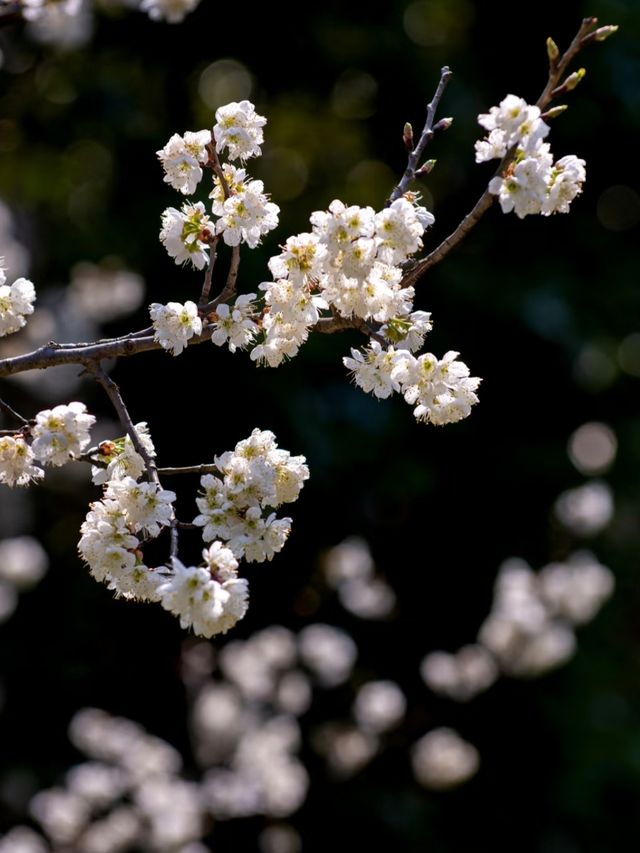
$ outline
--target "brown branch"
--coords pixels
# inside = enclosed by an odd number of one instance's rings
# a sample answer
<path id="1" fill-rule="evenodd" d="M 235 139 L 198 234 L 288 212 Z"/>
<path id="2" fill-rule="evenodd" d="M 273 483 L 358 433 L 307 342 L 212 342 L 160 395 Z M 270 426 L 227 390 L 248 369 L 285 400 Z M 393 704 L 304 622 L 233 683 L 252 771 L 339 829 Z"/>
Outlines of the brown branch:
<path id="1" fill-rule="evenodd" d="M 231 261 L 226 283 L 223 289 L 220 293 L 207 308 L 209 310 L 215 310 L 219 304 L 226 302 L 233 296 L 235 292 L 240 260 L 240 246 L 238 245 L 233 247 Z"/>
<path id="2" fill-rule="evenodd" d="M 199 300 L 199 306 L 202 306 L 206 304 L 209 297 L 212 281 L 212 276 L 213 270 L 217 257 L 217 245 L 219 240 L 219 236 L 215 236 L 210 244 L 210 255 L 203 286 Z"/>
<path id="3" fill-rule="evenodd" d="M 406 169 L 401 179 L 388 199 L 387 206 L 402 196 L 407 190 L 416 177 L 419 161 L 427 144 L 434 135 L 433 126 L 436 111 L 447 84 L 453 73 L 445 65 L 441 70 L 441 76 L 435 93 L 432 100 L 427 106 L 427 118 L 419 140 L 409 155 Z"/>
<path id="4" fill-rule="evenodd" d="M 87 364 L 87 370 L 94 375 L 95 379 L 104 389 L 111 401 L 125 430 L 130 437 L 135 449 L 144 461 L 150 483 L 154 482 L 159 486 L 160 482 L 155 461 L 142 442 L 129 413 L 118 386 L 106 373 L 99 364 Z"/>
<path id="5" fill-rule="evenodd" d="M 218 473 L 218 467 L 214 464 L 201 464 L 201 465 L 178 467 L 168 467 L 158 469 L 158 474 L 165 476 L 172 476 L 184 474 L 199 474 Z"/>

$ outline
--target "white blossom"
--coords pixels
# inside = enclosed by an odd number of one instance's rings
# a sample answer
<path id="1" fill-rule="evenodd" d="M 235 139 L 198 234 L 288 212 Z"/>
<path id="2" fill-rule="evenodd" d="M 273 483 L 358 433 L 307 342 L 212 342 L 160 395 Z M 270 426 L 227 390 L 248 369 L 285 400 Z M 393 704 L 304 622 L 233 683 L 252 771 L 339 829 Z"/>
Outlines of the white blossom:
<path id="1" fill-rule="evenodd" d="M 45 472 L 34 464 L 35 458 L 31 447 L 21 435 L 0 436 L 0 482 L 9 486 L 26 485 L 43 477 Z"/>
<path id="2" fill-rule="evenodd" d="M 31 431 L 33 439 L 32 447 L 35 458 L 45 464 L 60 466 L 72 459 L 80 456 L 82 452 L 90 443 L 89 431 L 95 422 L 95 417 L 87 413 L 85 404 L 78 402 L 73 402 L 67 405 L 60 405 L 51 410 L 43 410 L 36 415 L 35 424 Z"/>
<path id="3" fill-rule="evenodd" d="M 257 317 L 256 293 L 238 295 L 233 306 L 224 303 L 217 306 L 212 327 L 213 329 L 211 339 L 214 344 L 221 346 L 228 342 L 229 350 L 234 353 L 237 349 L 243 349 L 250 344 L 258 332 L 259 327 L 256 321 Z"/>
<path id="4" fill-rule="evenodd" d="M 394 376 L 394 382 L 400 383 L 406 402 L 415 405 L 414 414 L 417 420 L 439 425 L 458 421 L 468 416 L 473 405 L 479 401 L 476 392 L 481 380 L 476 377 L 470 377 L 468 368 L 463 362 L 457 361 L 458 352 L 448 351 L 440 361 L 432 353 L 426 353 L 415 359 L 411 354 L 401 351 L 407 357 L 398 361 Z"/>
<path id="5" fill-rule="evenodd" d="M 172 302 L 166 304 L 152 303 L 149 308 L 154 330 L 154 339 L 160 343 L 162 347 L 170 352 L 175 356 L 179 355 L 187 345 L 188 341 L 195 335 L 199 335 L 202 330 L 202 321 L 198 314 L 198 309 L 195 303 L 190 300 L 183 304 Z"/>
<path id="6" fill-rule="evenodd" d="M 536 106 L 528 105 L 524 99 L 508 94 L 498 107 L 492 107 L 489 113 L 478 115 L 478 123 L 490 132 L 488 139 L 476 144 L 476 162 L 494 158 L 502 158 L 506 152 L 515 145 L 528 152 L 535 148 L 539 142 L 548 135 L 550 128 L 541 118 L 541 110 Z"/>
<path id="7" fill-rule="evenodd" d="M 33 302 L 36 298 L 35 287 L 29 279 L 19 278 L 10 286 L 5 284 L 6 278 L 4 270 L 0 269 L 0 337 L 16 332 L 26 325 L 26 317 L 34 312 Z"/>
<path id="8" fill-rule="evenodd" d="M 202 130 L 197 132 L 186 132 L 183 137 L 174 133 L 162 150 L 157 151 L 157 155 L 162 164 L 165 174 L 164 181 L 185 195 L 190 195 L 195 192 L 197 186 L 203 175 L 202 165 L 208 161 L 207 145 L 211 143 L 211 132 L 207 130 Z"/>
<path id="9" fill-rule="evenodd" d="M 189 262 L 197 269 L 203 269 L 208 262 L 208 242 L 214 238 L 215 228 L 205 211 L 204 204 L 200 202 L 184 204 L 181 211 L 171 207 L 166 209 L 162 215 L 162 226 L 160 234 L 160 239 L 170 256 L 174 258 L 176 264 L 183 264 Z"/>
<path id="10" fill-rule="evenodd" d="M 234 160 L 239 159 L 243 161 L 250 157 L 262 155 L 260 146 L 263 141 L 263 133 L 262 129 L 266 124 L 266 118 L 257 114 L 254 105 L 246 99 L 240 102 L 233 102 L 219 108 L 215 115 L 216 121 L 213 132 L 218 153 L 222 153 L 227 148 L 229 159 Z"/>
<path id="11" fill-rule="evenodd" d="M 113 479 L 121 479 L 128 476 L 138 481 L 146 469 L 146 463 L 136 450 L 130 436 L 127 435 L 114 441 L 103 441 L 98 446 L 98 453 L 102 461 L 106 463 L 106 467 L 92 466 L 92 480 L 95 485 L 102 485 Z M 136 432 L 141 443 L 150 457 L 155 457 L 156 453 L 146 422 L 141 422 L 135 425 Z"/>
<path id="12" fill-rule="evenodd" d="M 134 532 L 144 532 L 152 537 L 156 537 L 162 528 L 170 523 L 173 512 L 172 502 L 177 498 L 174 492 L 162 489 L 160 485 L 154 482 L 137 482 L 131 477 L 125 477 L 118 480 L 111 480 L 107 485 L 105 492 L 105 500 L 115 500 L 125 515 L 128 524 Z"/>
<path id="13" fill-rule="evenodd" d="M 219 193 L 214 188 L 212 211 L 219 218 L 216 223 L 216 233 L 221 234 L 225 243 L 230 246 L 238 246 L 241 242 L 246 243 L 249 248 L 255 248 L 261 241 L 262 236 L 275 228 L 278 223 L 279 206 L 269 201 L 268 195 L 264 193 L 263 181 L 257 180 L 247 180 L 242 179 L 233 184 L 229 197 L 219 200 Z M 245 170 L 237 170 L 238 173 Z M 216 179 L 218 185 L 220 179 Z"/>
<path id="14" fill-rule="evenodd" d="M 140 9 L 148 14 L 152 20 L 163 21 L 170 23 L 180 23 L 186 15 L 192 12 L 199 5 L 200 0 L 141 0 Z"/>
<path id="15" fill-rule="evenodd" d="M 342 362 L 352 373 L 355 383 L 366 392 L 372 393 L 380 399 L 388 398 L 393 392 L 401 391 L 401 386 L 397 377 L 402 368 L 402 363 L 409 355 L 404 351 L 397 351 L 391 346 L 384 350 L 378 341 L 374 341 L 364 350 L 351 350 L 352 358 L 344 357 Z"/>

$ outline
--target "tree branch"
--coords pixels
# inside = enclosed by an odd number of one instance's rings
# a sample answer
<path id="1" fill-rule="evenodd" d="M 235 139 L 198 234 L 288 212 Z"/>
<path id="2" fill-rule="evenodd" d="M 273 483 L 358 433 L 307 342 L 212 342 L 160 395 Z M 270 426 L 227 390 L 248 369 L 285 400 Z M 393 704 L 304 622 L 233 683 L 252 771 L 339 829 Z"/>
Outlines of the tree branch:
<path id="1" fill-rule="evenodd" d="M 4 401 L 5 400 L 0 399 L 0 410 L 10 417 L 16 420 L 24 426 L 28 425 L 29 421 L 12 408 L 9 404 Z"/>
<path id="2" fill-rule="evenodd" d="M 104 388 L 112 403 L 124 428 L 131 439 L 136 450 L 145 463 L 149 480 L 160 486 L 160 482 L 154 458 L 149 453 L 142 442 L 129 413 L 118 386 L 106 373 L 99 364 L 89 364 L 86 369 L 95 376 L 97 382 Z"/>
<path id="3" fill-rule="evenodd" d="M 427 107 L 427 118 L 418 143 L 409 154 L 407 166 L 401 179 L 389 197 L 387 204 L 388 206 L 404 194 L 416 177 L 419 161 L 427 144 L 434 135 L 433 126 L 436 111 L 447 84 L 453 74 L 448 67 L 444 66 L 441 70 L 441 76 L 435 93 L 432 100 Z"/>

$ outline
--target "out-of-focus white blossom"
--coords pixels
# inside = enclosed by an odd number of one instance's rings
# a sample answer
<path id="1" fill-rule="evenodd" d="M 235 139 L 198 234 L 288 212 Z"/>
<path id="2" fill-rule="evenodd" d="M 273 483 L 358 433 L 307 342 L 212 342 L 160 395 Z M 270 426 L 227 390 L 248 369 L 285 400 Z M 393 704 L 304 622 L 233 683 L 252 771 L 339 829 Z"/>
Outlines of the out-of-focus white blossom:
<path id="1" fill-rule="evenodd" d="M 75 265 L 72 270 L 71 282 L 67 294 L 68 302 L 78 313 L 87 317 L 93 321 L 102 324 L 131 314 L 143 303 L 145 289 L 144 282 L 141 276 L 129 270 L 100 266 L 87 262 L 82 262 Z"/>
<path id="2" fill-rule="evenodd" d="M 605 473 L 613 463 L 617 452 L 617 440 L 614 432 L 607 424 L 596 422 L 588 422 L 579 427 L 571 436 L 569 440 L 568 450 L 571 461 L 582 474 L 589 475 L 595 475 Z"/>
<path id="3" fill-rule="evenodd" d="M 50 838 L 58 844 L 63 844 L 73 843 L 90 818 L 90 806 L 84 798 L 63 788 L 52 788 L 40 792 L 31 800 L 30 809 L 33 816 L 42 826 Z"/>
<path id="4" fill-rule="evenodd" d="M 298 833 L 290 826 L 286 824 L 276 824 L 267 827 L 261 832 L 258 838 L 260 853 L 302 853 L 302 841 Z"/>
<path id="5" fill-rule="evenodd" d="M 555 514 L 559 521 L 573 533 L 579 536 L 592 536 L 598 534 L 608 526 L 613 517 L 614 509 L 612 489 L 603 481 L 592 481 L 574 489 L 569 490 L 563 493 L 557 498 L 554 508 Z"/>
<path id="6" fill-rule="evenodd" d="M 346 681 L 351 672 L 357 656 L 357 648 L 351 637 L 342 630 L 326 624 L 319 623 L 306 626 L 298 636 L 300 657 L 316 677 L 321 685 L 327 687 L 333 687 Z"/>
<path id="7" fill-rule="evenodd" d="M 179 23 L 198 6 L 200 0 L 141 0 L 140 7 L 141 11 L 146 12 L 152 20 L 165 22 L 174 24 Z"/>
<path id="8" fill-rule="evenodd" d="M 431 689 L 456 701 L 463 702 L 468 701 L 481 692 L 489 688 L 498 678 L 499 670 L 492 656 L 483 646 L 475 644 L 463 647 L 455 654 L 438 651 L 429 654 L 422 661 L 420 671 L 422 678 Z"/>
<path id="9" fill-rule="evenodd" d="M 328 723 L 315 732 L 314 745 L 317 751 L 324 756 L 331 771 L 338 778 L 343 779 L 353 776 L 371 762 L 378 752 L 379 746 L 379 741 L 375 733 L 352 726 Z"/>
<path id="10" fill-rule="evenodd" d="M 377 577 L 366 579 L 356 577 L 346 580 L 339 585 L 337 591 L 340 602 L 345 609 L 361 619 L 377 620 L 384 619 L 390 616 L 396 604 L 396 596 L 392 588 L 383 580 Z"/>
<path id="11" fill-rule="evenodd" d="M 45 464 L 60 466 L 79 456 L 90 443 L 89 431 L 95 422 L 95 417 L 87 413 L 86 406 L 79 402 L 73 402 L 67 405 L 60 405 L 51 410 L 45 410 L 37 413 L 31 433 L 33 439 L 32 450 L 36 459 Z"/>
<path id="12" fill-rule="evenodd" d="M 39 582 L 46 572 L 49 562 L 46 552 L 38 540 L 30 536 L 20 536 L 0 541 L 0 579 L 13 585 L 19 589 L 26 589 Z"/>
<path id="13" fill-rule="evenodd" d="M 363 685 L 359 690 L 354 703 L 353 712 L 356 721 L 362 728 L 377 733 L 382 733 L 397 726 L 404 716 L 406 705 L 406 699 L 403 693 L 396 683 L 391 681 L 372 681 Z"/>
<path id="14" fill-rule="evenodd" d="M 42 837 L 33 830 L 25 826 L 16 826 L 0 838 L 0 853 L 48 853 L 49 848 Z"/>
<path id="15" fill-rule="evenodd" d="M 190 300 L 182 304 L 173 301 L 166 304 L 152 303 L 149 308 L 154 330 L 154 339 L 160 343 L 162 347 L 176 356 L 180 354 L 194 335 L 199 335 L 202 330 L 202 321 L 198 314 L 198 309 L 195 303 Z"/>
<path id="16" fill-rule="evenodd" d="M 446 790 L 457 786 L 467 781 L 478 771 L 480 761 L 478 752 L 473 745 L 465 741 L 453 730 L 445 727 L 431 730 L 413 745 L 411 757 L 413 770 L 418 782 L 428 788 L 436 790 Z"/>
<path id="17" fill-rule="evenodd" d="M 369 546 L 364 538 L 353 536 L 344 540 L 326 552 L 323 559 L 325 574 L 328 582 L 333 588 L 337 588 L 345 581 L 355 578 L 363 580 L 369 579 L 373 574 L 375 567 Z"/>
<path id="18" fill-rule="evenodd" d="M 0 337 L 16 332 L 26 325 L 26 317 L 33 313 L 34 309 L 33 304 L 36 298 L 35 287 L 29 279 L 19 278 L 10 286 L 5 284 L 6 278 L 4 270 L 0 267 Z"/>
<path id="19" fill-rule="evenodd" d="M 557 615 L 566 619 L 574 625 L 581 625 L 593 619 L 604 603 L 612 594 L 615 582 L 614 577 L 610 570 L 598 562 L 594 555 L 587 551 L 574 553 L 565 563 L 553 563 L 546 566 L 539 572 L 539 581 L 542 595 L 547 604 Z"/>

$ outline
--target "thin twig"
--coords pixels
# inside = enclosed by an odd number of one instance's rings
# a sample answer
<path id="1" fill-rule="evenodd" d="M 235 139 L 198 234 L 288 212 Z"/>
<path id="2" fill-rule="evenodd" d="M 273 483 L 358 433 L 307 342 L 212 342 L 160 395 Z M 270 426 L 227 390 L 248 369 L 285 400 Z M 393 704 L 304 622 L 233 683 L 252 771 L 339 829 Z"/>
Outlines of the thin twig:
<path id="1" fill-rule="evenodd" d="M 149 481 L 160 485 L 160 482 L 154 458 L 149 453 L 142 442 L 124 401 L 118 386 L 106 373 L 99 364 L 89 364 L 86 369 L 93 374 L 99 384 L 104 388 L 112 403 L 124 428 L 130 437 L 135 448 L 144 461 Z"/>
<path id="2" fill-rule="evenodd" d="M 21 423 L 24 426 L 28 425 L 29 421 L 12 408 L 9 404 L 4 401 L 5 400 L 0 399 L 0 408 L 5 414 Z"/>
<path id="3" fill-rule="evenodd" d="M 235 292 L 240 260 L 240 246 L 233 246 L 231 261 L 227 280 L 223 289 L 220 293 L 213 301 L 210 306 L 210 310 L 215 310 L 219 304 L 226 302 L 233 296 Z"/>
<path id="4" fill-rule="evenodd" d="M 174 513 L 170 523 L 170 557 L 173 558 L 177 557 L 179 544 L 179 535 L 178 528 L 179 524 Z"/>
<path id="5" fill-rule="evenodd" d="M 199 301 L 199 306 L 202 306 L 206 304 L 209 297 L 212 281 L 212 276 L 213 270 L 217 257 L 217 246 L 219 239 L 219 235 L 215 236 L 210 244 L 210 252 L 209 263 L 205 274 L 205 278 Z"/>
<path id="6" fill-rule="evenodd" d="M 427 107 L 427 118 L 419 140 L 409 155 L 406 169 L 401 179 L 389 197 L 388 205 L 402 196 L 408 189 L 411 183 L 415 180 L 419 162 L 427 144 L 434 134 L 433 123 L 438 105 L 452 73 L 448 67 L 444 66 L 441 70 L 440 80 L 433 98 Z"/>
<path id="7" fill-rule="evenodd" d="M 231 194 L 215 145 L 212 143 L 207 146 L 207 150 L 209 154 L 209 162 L 208 164 L 212 169 L 219 180 L 222 188 L 225 199 L 230 198 Z"/>
<path id="8" fill-rule="evenodd" d="M 218 469 L 216 465 L 212 464 L 201 464 L 201 465 L 178 467 L 168 467 L 158 469 L 158 474 L 164 476 L 171 476 L 185 474 L 198 474 L 217 473 Z"/>
<path id="9" fill-rule="evenodd" d="M 487 188 L 478 200 L 471 211 L 467 214 L 453 232 L 446 238 L 426 257 L 420 261 L 404 275 L 400 284 L 404 287 L 413 286 L 431 267 L 443 260 L 454 247 L 458 245 L 492 205 L 496 197 L 490 193 Z M 597 24 L 597 19 L 592 17 L 583 20 L 577 33 L 567 50 L 557 63 L 550 62 L 548 81 L 536 104 L 542 111 L 550 102 L 559 80 L 575 56 L 583 46 L 583 40 L 590 29 Z M 515 154 L 515 147 L 504 156 L 493 177 L 503 175 L 505 170 L 511 163 Z"/>

